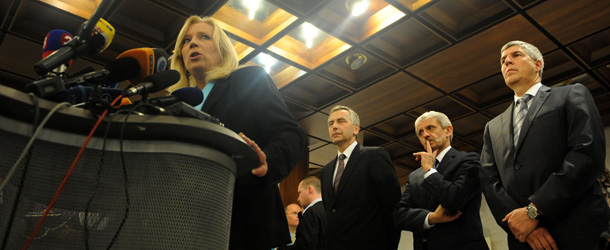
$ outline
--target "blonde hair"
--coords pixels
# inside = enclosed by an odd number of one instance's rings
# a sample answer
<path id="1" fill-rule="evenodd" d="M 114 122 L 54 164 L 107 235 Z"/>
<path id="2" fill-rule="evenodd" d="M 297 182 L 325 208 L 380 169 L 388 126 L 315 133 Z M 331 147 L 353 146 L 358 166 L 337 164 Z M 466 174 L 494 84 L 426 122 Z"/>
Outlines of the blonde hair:
<path id="1" fill-rule="evenodd" d="M 196 87 L 196 83 L 191 75 L 185 67 L 183 59 L 182 50 L 183 42 L 187 29 L 192 25 L 198 23 L 207 23 L 214 29 L 212 37 L 214 45 L 220 56 L 221 60 L 220 64 L 206 73 L 205 81 L 208 82 L 218 79 L 224 78 L 240 67 L 238 57 L 229 37 L 223 29 L 219 25 L 217 21 L 209 17 L 204 17 L 193 15 L 186 20 L 178 35 L 174 49 L 174 53 L 171 58 L 170 65 L 171 69 L 179 71 L 181 78 L 177 83 L 169 87 L 168 90 L 171 94 L 173 90 L 184 87 Z"/>

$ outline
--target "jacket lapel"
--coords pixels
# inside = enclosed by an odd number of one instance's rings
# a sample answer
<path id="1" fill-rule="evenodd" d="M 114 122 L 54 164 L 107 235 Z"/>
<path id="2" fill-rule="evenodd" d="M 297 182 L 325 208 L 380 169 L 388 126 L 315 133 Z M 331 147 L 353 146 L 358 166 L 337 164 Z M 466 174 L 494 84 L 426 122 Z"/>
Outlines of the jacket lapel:
<path id="1" fill-rule="evenodd" d="M 226 78 L 224 79 L 217 79 L 214 84 L 214 86 L 210 92 L 201 110 L 204 112 L 209 112 L 209 111 L 213 106 L 223 95 L 223 94 L 226 90 L 227 89 L 230 82 Z"/>
<path id="2" fill-rule="evenodd" d="M 538 91 L 536 98 L 534 98 L 525 118 L 524 119 L 518 141 L 518 146 L 515 152 L 518 152 L 524 138 L 527 134 L 532 123 L 534 119 L 544 103 L 547 99 L 550 93 L 551 88 L 544 85 L 542 85 Z"/>

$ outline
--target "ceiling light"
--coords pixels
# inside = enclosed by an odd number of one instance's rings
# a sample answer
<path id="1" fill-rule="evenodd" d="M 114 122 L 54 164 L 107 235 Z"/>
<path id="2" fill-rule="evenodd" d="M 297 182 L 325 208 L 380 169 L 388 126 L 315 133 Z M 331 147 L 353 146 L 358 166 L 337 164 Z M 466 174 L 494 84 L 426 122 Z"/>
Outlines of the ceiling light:
<path id="1" fill-rule="evenodd" d="M 346 8 L 350 11 L 353 16 L 358 16 L 362 14 L 369 8 L 370 4 L 370 0 L 346 0 Z"/>
<path id="2" fill-rule="evenodd" d="M 253 20 L 256 12 L 259 8 L 260 6 L 260 0 L 243 0 L 244 5 L 248 8 L 249 12 L 249 19 L 252 20 Z"/>
<path id="3" fill-rule="evenodd" d="M 350 54 L 347 58 L 346 56 L 346 62 L 350 67 L 353 70 L 355 70 L 359 68 L 367 62 L 367 57 L 364 55 L 360 53 L 355 53 L 351 55 Z"/>

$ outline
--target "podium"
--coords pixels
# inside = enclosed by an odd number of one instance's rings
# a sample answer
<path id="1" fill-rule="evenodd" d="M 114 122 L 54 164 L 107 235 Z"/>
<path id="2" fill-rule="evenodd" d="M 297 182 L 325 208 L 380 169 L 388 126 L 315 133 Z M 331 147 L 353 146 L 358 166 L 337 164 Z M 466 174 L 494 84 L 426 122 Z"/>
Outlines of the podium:
<path id="1" fill-rule="evenodd" d="M 258 164 L 257 155 L 237 134 L 217 124 L 190 118 L 166 116 L 110 114 L 104 120 L 88 144 L 81 158 L 53 208 L 28 249 L 99 249 L 105 249 L 112 243 L 112 249 L 228 249 L 234 183 L 236 177 L 248 172 Z M 97 119 L 87 110 L 68 106 L 53 114 L 33 144 L 30 154 L 21 163 L 7 186 L 0 193 L 0 242 L 8 249 L 19 249 L 27 240 L 52 198 Z M 39 123 L 57 103 L 36 98 L 37 106 L 27 94 L 0 85 L 0 180 L 4 179 L 32 136 L 34 116 L 38 109 Z"/>

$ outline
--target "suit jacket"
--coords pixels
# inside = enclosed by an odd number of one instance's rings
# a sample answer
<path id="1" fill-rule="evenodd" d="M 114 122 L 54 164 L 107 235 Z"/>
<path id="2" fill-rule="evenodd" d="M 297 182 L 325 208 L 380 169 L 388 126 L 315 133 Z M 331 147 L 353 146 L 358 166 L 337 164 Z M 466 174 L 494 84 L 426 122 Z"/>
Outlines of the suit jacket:
<path id="1" fill-rule="evenodd" d="M 277 246 L 284 245 L 291 242 L 284 208 L 277 184 L 288 175 L 299 159 L 304 151 L 305 143 L 305 137 L 304 132 L 288 109 L 269 75 L 261 67 L 245 67 L 233 72 L 228 78 L 217 80 L 201 110 L 219 119 L 228 128 L 237 133 L 242 132 L 257 143 L 266 155 L 269 169 L 266 176 L 260 178 L 250 174 L 236 178 L 234 194 L 231 226 L 230 249 L 263 249 L 267 250 Z"/>
<path id="2" fill-rule="evenodd" d="M 308 208 L 302 216 L 299 221 L 296 232 L 296 238 L 294 244 L 287 246 L 279 247 L 278 250 L 319 250 L 324 249 L 324 235 L 327 224 L 323 202 L 320 201 Z"/>
<path id="3" fill-rule="evenodd" d="M 409 174 L 404 193 L 400 201 L 395 208 L 394 219 L 396 226 L 400 229 L 412 231 L 414 239 L 414 250 L 427 249 L 431 250 L 456 249 L 458 245 L 463 249 L 475 250 L 480 249 L 489 249 L 484 239 L 480 217 L 481 191 L 479 180 L 479 170 L 480 166 L 478 154 L 459 151 L 451 148 L 445 155 L 437 168 L 437 172 L 424 179 L 425 172 L 420 168 Z M 462 215 L 452 222 L 437 224 L 427 230 L 423 228 L 424 222 L 428 213 L 435 211 L 439 204 L 453 212 L 461 211 Z"/>
<path id="4" fill-rule="evenodd" d="M 336 165 L 337 157 L 324 167 L 321 174 L 323 202 L 326 210 L 328 226 L 326 232 L 327 243 L 325 249 L 339 250 L 344 249 L 396 249 L 400 238 L 400 231 L 393 226 L 392 217 L 393 208 L 400 198 L 400 187 L 394 167 L 386 150 L 379 147 L 362 147 L 358 143 L 349 157 L 336 193 L 333 186 L 333 175 Z"/>
<path id="5" fill-rule="evenodd" d="M 507 231 L 509 246 L 513 249 L 529 249 L 526 243 L 519 243 L 501 220 L 509 212 L 533 202 L 544 215 L 540 225 L 547 228 L 560 249 L 592 249 L 597 239 L 608 223 L 610 216 L 609 209 L 596 182 L 596 178 L 601 174 L 604 168 L 605 152 L 605 141 L 603 125 L 599 113 L 587 88 L 580 84 L 551 88 L 542 85 L 532 102 L 523 123 L 516 150 L 513 145 L 512 118 L 513 104 L 503 113 L 489 122 L 485 128 L 483 149 L 481 155 L 481 180 L 485 196 L 497 223 Z"/>

